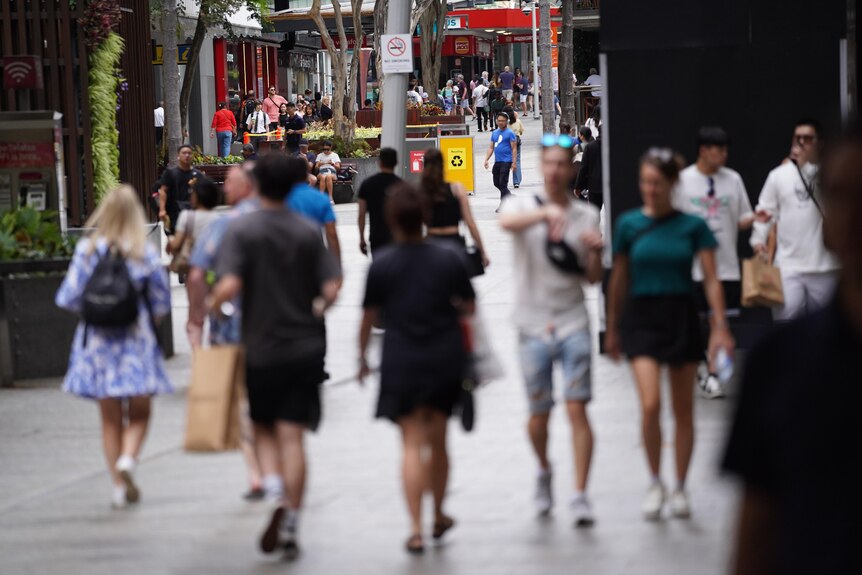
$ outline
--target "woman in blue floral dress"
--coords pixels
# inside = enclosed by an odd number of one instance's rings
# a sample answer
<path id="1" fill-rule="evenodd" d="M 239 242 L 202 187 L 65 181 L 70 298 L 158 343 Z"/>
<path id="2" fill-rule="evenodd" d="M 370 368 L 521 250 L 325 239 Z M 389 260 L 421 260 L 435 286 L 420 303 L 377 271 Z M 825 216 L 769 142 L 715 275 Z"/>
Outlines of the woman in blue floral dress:
<path id="1" fill-rule="evenodd" d="M 138 501 L 141 494 L 133 479 L 133 473 L 149 424 L 151 396 L 172 391 L 150 318 L 148 307 L 157 319 L 170 312 L 170 288 L 157 251 L 146 242 L 145 216 L 140 202 L 131 186 L 120 186 L 104 198 L 86 226 L 95 229 L 93 233 L 79 242 L 66 276 L 56 296 L 56 305 L 75 313 L 81 313 L 83 291 L 100 258 L 111 246 L 124 254 L 130 276 L 139 294 L 139 312 L 135 324 L 124 328 L 104 328 L 79 324 L 73 342 L 69 366 L 63 385 L 64 390 L 79 397 L 97 400 L 101 414 L 104 451 L 113 482 L 112 506 L 119 508 Z"/>

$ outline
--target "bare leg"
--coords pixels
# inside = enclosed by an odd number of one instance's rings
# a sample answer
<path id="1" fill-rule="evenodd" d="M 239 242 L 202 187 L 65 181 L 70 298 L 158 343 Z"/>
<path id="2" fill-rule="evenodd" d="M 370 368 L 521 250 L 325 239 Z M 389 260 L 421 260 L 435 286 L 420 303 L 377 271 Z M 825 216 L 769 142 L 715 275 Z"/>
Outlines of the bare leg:
<path id="1" fill-rule="evenodd" d="M 286 492 L 286 498 L 290 509 L 299 510 L 302 504 L 306 477 L 306 461 L 303 442 L 304 437 L 304 427 L 298 424 L 280 421 L 276 425 L 276 435 L 279 449 L 282 459 L 282 474 Z"/>
<path id="2" fill-rule="evenodd" d="M 279 459 L 279 450 L 275 435 L 271 426 L 267 426 L 253 423 L 254 435 L 254 443 L 257 460 L 260 466 L 261 472 L 264 477 L 268 475 L 282 475 Z"/>
<path id="3" fill-rule="evenodd" d="M 442 413 L 430 412 L 426 423 L 427 435 L 430 446 L 431 455 L 430 462 L 430 481 L 434 502 L 435 524 L 449 518 L 443 512 L 443 502 L 445 497 L 449 473 L 449 461 L 446 442 L 447 426 L 447 418 Z"/>
<path id="4" fill-rule="evenodd" d="M 593 436 L 586 410 L 586 403 L 579 401 L 567 401 L 567 410 L 571 425 L 575 465 L 575 489 L 580 492 L 585 491 L 591 462 L 593 446 Z"/>
<path id="5" fill-rule="evenodd" d="M 262 483 L 262 473 L 255 449 L 255 444 L 254 429 L 248 413 L 248 406 L 247 399 L 243 399 L 240 412 L 241 446 L 244 460 L 246 465 L 249 483 L 251 489 L 257 489 L 261 487 Z"/>
<path id="6" fill-rule="evenodd" d="M 121 400 L 111 398 L 99 400 L 99 404 L 102 424 L 103 448 L 110 475 L 115 486 L 121 486 L 123 483 L 116 469 L 116 463 L 121 453 L 122 437 L 122 425 L 123 413 Z"/>
<path id="7" fill-rule="evenodd" d="M 421 509 L 422 497 L 425 486 L 425 482 L 421 454 L 424 441 L 424 431 L 419 414 L 415 411 L 409 415 L 401 418 L 398 422 L 402 432 L 403 446 L 403 458 L 402 471 L 406 502 L 411 519 L 411 535 L 421 535 Z"/>
<path id="8" fill-rule="evenodd" d="M 327 178 L 325 174 L 321 174 L 317 176 L 317 179 L 321 193 L 326 193 L 326 182 Z"/>
<path id="9" fill-rule="evenodd" d="M 327 175 L 325 179 L 326 179 L 326 186 L 329 197 L 331 202 L 334 201 L 333 194 L 333 190 L 335 177 L 331 175 Z"/>
<path id="10" fill-rule="evenodd" d="M 136 460 L 138 459 L 143 443 L 147 433 L 151 411 L 151 398 L 148 396 L 137 396 L 129 399 L 128 406 L 128 425 L 123 433 L 122 454 L 130 456 Z"/>
<path id="11" fill-rule="evenodd" d="M 693 402 L 697 363 L 692 363 L 670 368 L 672 406 L 675 420 L 675 450 L 678 487 L 684 487 L 694 445 Z"/>
<path id="12" fill-rule="evenodd" d="M 539 464 L 542 470 L 547 471 L 551 468 L 547 456 L 548 432 L 548 425 L 550 413 L 543 414 L 531 414 L 528 424 L 528 432 L 533 449 L 539 461 Z"/>
<path id="13" fill-rule="evenodd" d="M 660 424 L 661 393 L 660 386 L 661 367 L 655 360 L 646 357 L 638 357 L 631 360 L 631 365 L 637 384 L 641 402 L 642 412 L 642 430 L 644 445 L 651 474 L 655 477 L 659 477 L 662 445 L 662 436 Z"/>

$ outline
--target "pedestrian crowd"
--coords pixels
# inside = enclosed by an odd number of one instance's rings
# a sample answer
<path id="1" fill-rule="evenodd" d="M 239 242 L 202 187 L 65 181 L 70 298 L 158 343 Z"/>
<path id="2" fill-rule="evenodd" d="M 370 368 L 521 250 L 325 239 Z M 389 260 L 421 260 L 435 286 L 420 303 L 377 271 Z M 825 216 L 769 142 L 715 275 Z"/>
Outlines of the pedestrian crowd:
<path id="1" fill-rule="evenodd" d="M 851 131 L 826 149 L 819 123 L 805 118 L 795 125 L 788 159 L 770 173 L 753 209 L 740 174 L 727 167 L 730 138 L 721 127 L 703 127 L 696 136 L 697 159 L 689 166 L 670 148 L 649 148 L 638 163 L 641 207 L 619 214 L 613 225 L 604 350 L 612 360 L 628 360 L 639 399 L 648 485 L 641 512 L 645 520 L 691 517 L 688 472 L 694 446 L 694 392 L 698 387 L 707 398 L 723 397 L 736 344 L 731 327 L 742 311 L 743 280 L 737 246 L 740 231 L 753 230 L 750 243 L 755 254 L 779 267 L 784 297 L 772 310 L 780 328 L 751 350 L 742 373 L 741 390 L 723 466 L 743 479 L 745 492 L 735 560 L 740 572 L 805 571 L 832 564 L 835 573 L 860 562 L 847 554 L 861 529 L 840 497 L 856 498 L 847 455 L 858 450 L 858 433 L 841 431 L 860 392 L 847 384 L 862 340 L 862 279 L 859 232 L 862 227 L 862 134 Z M 193 348 L 202 346 L 207 318 L 210 345 L 242 344 L 245 350 L 244 454 L 249 473 L 249 499 L 267 499 L 275 504 L 259 544 L 264 553 L 282 549 L 288 560 L 297 557 L 306 478 L 305 434 L 321 425 L 326 349 L 325 313 L 336 301 L 342 284 L 341 253 L 330 196 L 340 160 L 328 142 L 315 158 L 302 151 L 301 118 L 292 104 L 271 98 L 270 107 L 254 105 L 276 124 L 281 111 L 289 115 L 297 154 L 267 154 L 231 169 L 224 186 L 225 210 L 215 185 L 191 167 L 189 147 L 180 148 L 177 167 L 167 171 L 158 196 L 159 215 L 172 227 L 169 249 L 186 275 L 190 309 L 187 329 Z M 409 185 L 394 174 L 399 159 L 391 148 L 379 154 L 380 173 L 365 180 L 358 191 L 360 251 L 370 256 L 359 335 L 359 381 L 380 370 L 376 416 L 396 423 L 402 437 L 402 480 L 410 521 L 407 552 L 424 552 L 423 495 L 433 498 L 432 539 L 439 540 L 457 524 L 445 506 L 450 463 L 447 447 L 448 419 L 457 414 L 470 427 L 473 385 L 485 379 L 476 368 L 482 330 L 472 279 L 491 265 L 464 187 L 445 182 L 441 152 L 426 151 L 420 185 Z M 535 508 L 542 516 L 554 509 L 553 474 L 559 470 L 548 457 L 549 419 L 555 402 L 554 367 L 562 374 L 562 397 L 571 431 L 573 471 L 569 503 L 575 527 L 590 527 L 596 520 L 587 487 L 595 442 L 587 407 L 593 396 L 593 338 L 583 290 L 605 277 L 600 107 L 595 108 L 590 124 L 542 136 L 541 185 L 535 194 L 513 194 L 507 187 L 511 171 L 519 188 L 522 127 L 513 100 L 524 114 L 530 104 L 530 82 L 506 67 L 492 96 L 487 74 L 464 86 L 463 76 L 447 83 L 440 96 L 453 107 L 471 105 L 457 95 L 470 93 L 481 133 L 489 110 L 496 113 L 484 167 L 494 155 L 493 184 L 500 191 L 499 224 L 512 237 L 516 303 L 513 316 L 527 407 L 527 434 L 536 461 Z M 158 347 L 156 322 L 170 310 L 168 281 L 155 252 L 143 239 L 144 213 L 132 189 L 122 185 L 106 197 L 87 224 L 95 231 L 79 244 L 56 303 L 81 315 L 63 389 L 98 401 L 115 508 L 139 502 L 142 494 L 133 476 L 149 420 L 151 395 L 171 392 Z M 662 372 L 667 369 L 673 418 L 674 482 L 669 490 L 662 476 Z M 848 532 L 811 532 L 810 525 L 854 525 Z M 368 348 L 383 333 L 380 364 L 372 365 Z M 819 393 L 813 386 L 829 384 L 842 393 Z M 314 166 L 323 195 L 308 183 Z"/>

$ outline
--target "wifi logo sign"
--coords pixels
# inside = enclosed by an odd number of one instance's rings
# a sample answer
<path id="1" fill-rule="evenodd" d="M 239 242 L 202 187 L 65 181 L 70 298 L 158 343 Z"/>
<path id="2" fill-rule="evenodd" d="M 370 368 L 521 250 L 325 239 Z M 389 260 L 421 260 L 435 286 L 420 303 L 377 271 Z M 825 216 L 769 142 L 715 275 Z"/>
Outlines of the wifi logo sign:
<path id="1" fill-rule="evenodd" d="M 40 89 L 43 87 L 42 78 L 42 67 L 41 58 L 34 56 L 11 56 L 2 58 L 3 74 L 3 84 L 6 89 Z"/>

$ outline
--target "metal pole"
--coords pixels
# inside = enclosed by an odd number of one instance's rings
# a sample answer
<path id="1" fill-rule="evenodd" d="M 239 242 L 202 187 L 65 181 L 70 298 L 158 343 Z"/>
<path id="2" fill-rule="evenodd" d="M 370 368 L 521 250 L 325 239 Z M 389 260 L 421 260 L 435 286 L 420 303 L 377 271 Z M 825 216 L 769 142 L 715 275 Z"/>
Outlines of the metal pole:
<path id="1" fill-rule="evenodd" d="M 406 103 L 408 80 L 408 75 L 404 73 L 395 74 L 391 73 L 386 75 L 384 88 L 386 93 L 383 109 L 381 141 L 381 146 L 393 148 L 397 151 L 398 161 L 395 170 L 396 174 L 403 177 L 402 168 L 405 162 L 407 153 L 406 142 L 406 126 L 407 122 Z M 405 34 L 410 33 L 410 10 L 412 2 L 400 0 L 389 3 L 386 34 Z"/>
<path id="2" fill-rule="evenodd" d="M 532 28 L 533 84 L 533 119 L 538 121 L 539 117 L 538 111 L 539 93 L 537 88 L 539 79 L 537 63 L 539 59 L 537 35 L 536 8 L 537 0 L 534 0 L 531 6 Z"/>

